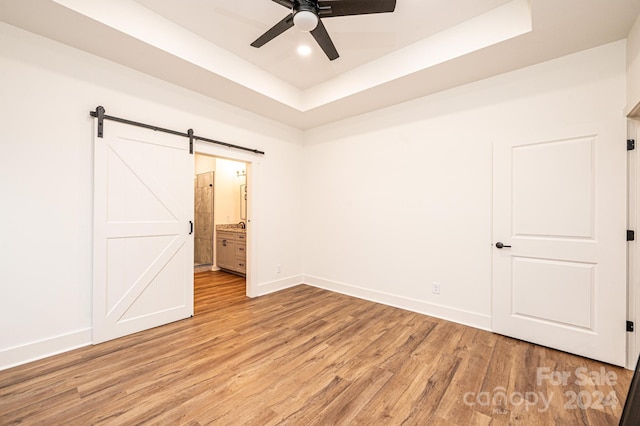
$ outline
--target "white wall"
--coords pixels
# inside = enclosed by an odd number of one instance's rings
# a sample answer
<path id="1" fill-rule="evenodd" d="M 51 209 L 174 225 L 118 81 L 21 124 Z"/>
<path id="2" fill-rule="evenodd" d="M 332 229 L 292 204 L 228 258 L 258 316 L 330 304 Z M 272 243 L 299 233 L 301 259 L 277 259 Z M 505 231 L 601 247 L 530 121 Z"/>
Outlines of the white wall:
<path id="1" fill-rule="evenodd" d="M 239 162 L 225 159 L 217 158 L 216 163 L 215 186 L 214 219 L 216 225 L 221 224 L 237 223 L 240 222 L 240 185 L 246 183 L 245 177 L 238 177 L 237 172 L 242 170 L 246 171 L 246 164 Z"/>
<path id="2" fill-rule="evenodd" d="M 302 272 L 299 231 L 302 187 L 299 181 L 290 177 L 301 175 L 301 132 L 98 58 L 4 24 L 0 24 L 0 188 L 2 230 L 0 258 L 0 368 L 90 342 L 92 262 L 92 150 L 94 122 L 88 112 L 103 104 L 109 114 L 176 129 L 194 128 L 195 134 L 266 151 L 266 156 L 245 155 L 246 159 L 260 165 L 259 185 L 262 199 L 252 244 L 258 251 L 269 251 L 268 256 L 254 256 L 253 281 L 272 289 L 299 279 Z M 270 230 L 290 229 L 285 241 Z M 275 262 L 282 263 L 286 274 L 276 274 Z M 216 154 L 230 152 L 227 148 L 220 148 Z M 276 205 L 267 202 L 274 193 Z"/>
<path id="3" fill-rule="evenodd" d="M 240 202 L 240 185 L 246 183 L 246 176 L 237 176 L 238 171 L 246 171 L 247 167 L 245 163 L 237 161 L 205 155 L 196 154 L 195 159 L 195 175 L 211 171 L 215 171 L 215 185 L 214 220 L 216 225 L 220 224 L 237 223 L 241 221 Z"/>
<path id="4" fill-rule="evenodd" d="M 629 113 L 636 105 L 640 104 L 640 15 L 639 15 L 627 38 L 627 99 L 626 112 Z"/>
<path id="5" fill-rule="evenodd" d="M 625 103 L 625 41 L 608 45 L 513 72 L 309 131 L 305 134 L 304 165 L 304 266 L 307 283 L 485 328 L 491 325 L 492 193 L 492 144 L 494 140 L 592 121 L 613 120 L 620 123 L 620 143 L 624 143 L 625 120 L 622 113 Z M 431 282 L 441 282 L 441 295 L 431 294 Z"/>
<path id="6" fill-rule="evenodd" d="M 202 155 L 195 153 L 195 160 L 194 171 L 195 175 L 210 172 L 216 170 L 216 158 L 210 156 Z"/>

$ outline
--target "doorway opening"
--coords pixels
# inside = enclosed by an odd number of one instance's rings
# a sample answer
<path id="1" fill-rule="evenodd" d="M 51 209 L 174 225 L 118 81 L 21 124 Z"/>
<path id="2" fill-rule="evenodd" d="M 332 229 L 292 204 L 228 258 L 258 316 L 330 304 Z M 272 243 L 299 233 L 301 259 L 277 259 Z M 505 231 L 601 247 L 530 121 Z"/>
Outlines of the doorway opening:
<path id="1" fill-rule="evenodd" d="M 220 270 L 246 278 L 247 268 L 247 224 L 248 220 L 247 209 L 248 188 L 247 183 L 247 162 L 199 153 L 196 153 L 194 175 L 194 273 Z"/>

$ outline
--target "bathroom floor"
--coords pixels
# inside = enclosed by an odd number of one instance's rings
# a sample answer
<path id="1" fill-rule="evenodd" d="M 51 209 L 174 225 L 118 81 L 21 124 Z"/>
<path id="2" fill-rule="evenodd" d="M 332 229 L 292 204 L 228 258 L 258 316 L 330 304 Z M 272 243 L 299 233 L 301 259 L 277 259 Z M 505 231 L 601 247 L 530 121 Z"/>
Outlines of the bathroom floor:
<path id="1" fill-rule="evenodd" d="M 207 272 L 212 270 L 212 265 L 210 264 L 194 264 L 194 273 Z"/>

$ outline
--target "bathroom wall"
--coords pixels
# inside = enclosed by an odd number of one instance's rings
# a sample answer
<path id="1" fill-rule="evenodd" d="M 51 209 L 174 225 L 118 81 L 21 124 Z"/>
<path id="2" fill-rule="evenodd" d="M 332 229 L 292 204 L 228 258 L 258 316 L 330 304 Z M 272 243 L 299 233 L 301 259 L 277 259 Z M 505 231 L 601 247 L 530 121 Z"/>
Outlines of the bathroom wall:
<path id="1" fill-rule="evenodd" d="M 195 163 L 194 167 L 196 175 L 216 170 L 216 157 L 209 156 L 205 155 L 195 154 Z"/>
<path id="2" fill-rule="evenodd" d="M 215 197 L 214 220 L 216 225 L 220 224 L 237 223 L 241 221 L 240 206 L 240 185 L 246 183 L 246 178 L 243 176 L 238 177 L 238 171 L 246 171 L 246 167 L 245 163 L 230 160 L 221 158 L 216 158 L 215 189 Z"/>

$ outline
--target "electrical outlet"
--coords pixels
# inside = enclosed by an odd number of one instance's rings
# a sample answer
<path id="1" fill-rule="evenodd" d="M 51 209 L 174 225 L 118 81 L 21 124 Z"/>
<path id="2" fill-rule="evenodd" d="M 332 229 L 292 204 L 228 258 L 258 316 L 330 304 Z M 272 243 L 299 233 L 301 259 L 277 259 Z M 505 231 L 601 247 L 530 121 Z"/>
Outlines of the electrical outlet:
<path id="1" fill-rule="evenodd" d="M 276 267 L 276 271 L 279 275 L 282 271 L 282 269 L 280 264 L 277 264 Z"/>
<path id="2" fill-rule="evenodd" d="M 435 294 L 439 295 L 440 293 L 440 283 L 434 282 L 432 284 L 432 293 Z"/>

